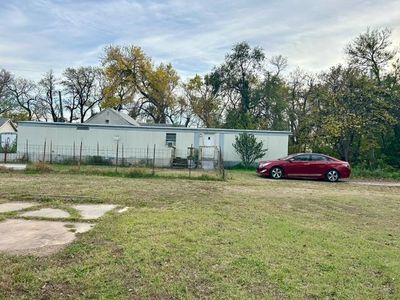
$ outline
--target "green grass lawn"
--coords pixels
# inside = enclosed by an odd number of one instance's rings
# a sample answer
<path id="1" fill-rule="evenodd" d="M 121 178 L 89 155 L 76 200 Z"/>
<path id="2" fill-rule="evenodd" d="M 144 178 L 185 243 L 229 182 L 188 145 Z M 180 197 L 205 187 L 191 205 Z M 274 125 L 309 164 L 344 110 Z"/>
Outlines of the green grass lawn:
<path id="1" fill-rule="evenodd" d="M 9 299 L 182 299 L 203 298 L 228 299 L 400 299 L 400 187 L 362 186 L 350 182 L 334 183 L 298 180 L 271 181 L 260 178 L 249 172 L 228 171 L 227 181 L 209 181 L 163 178 L 134 178 L 55 173 L 44 174 L 0 173 L 0 202 L 23 199 L 28 200 L 86 203 L 110 203 L 132 206 L 131 210 L 121 215 L 115 212 L 104 216 L 91 231 L 82 235 L 60 253 L 44 258 L 0 255 L 0 298 Z"/>

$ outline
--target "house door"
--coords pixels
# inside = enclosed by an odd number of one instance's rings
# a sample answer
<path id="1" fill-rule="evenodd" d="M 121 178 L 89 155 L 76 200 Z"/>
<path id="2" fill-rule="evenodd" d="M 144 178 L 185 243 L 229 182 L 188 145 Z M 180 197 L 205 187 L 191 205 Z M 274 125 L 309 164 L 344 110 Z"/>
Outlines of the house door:
<path id="1" fill-rule="evenodd" d="M 215 165 L 216 155 L 216 139 L 215 134 L 211 134 L 205 133 L 203 135 L 203 145 L 201 148 L 201 158 L 202 167 L 205 169 L 213 169 Z"/>
<path id="2" fill-rule="evenodd" d="M 216 146 L 216 139 L 215 134 L 204 134 L 203 143 L 203 145 L 207 147 L 211 147 Z"/>

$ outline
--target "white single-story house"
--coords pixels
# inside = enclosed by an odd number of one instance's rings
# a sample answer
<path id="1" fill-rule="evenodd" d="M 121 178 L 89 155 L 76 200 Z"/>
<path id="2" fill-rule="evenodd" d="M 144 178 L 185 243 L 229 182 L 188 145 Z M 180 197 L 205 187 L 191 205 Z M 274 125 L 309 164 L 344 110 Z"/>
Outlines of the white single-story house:
<path id="1" fill-rule="evenodd" d="M 288 149 L 288 137 L 291 133 L 286 131 L 252 130 L 205 128 L 192 128 L 167 126 L 154 124 L 150 126 L 143 126 L 130 117 L 122 113 L 107 109 L 89 119 L 86 123 L 56 123 L 23 121 L 18 123 L 18 151 L 21 157 L 25 154 L 32 160 L 40 160 L 43 155 L 52 155 L 52 161 L 61 160 L 67 156 L 76 158 L 80 154 L 82 146 L 82 156 L 96 156 L 107 157 L 111 159 L 117 157 L 131 163 L 138 163 L 151 160 L 155 153 L 155 165 L 160 166 L 170 166 L 174 158 L 187 158 L 189 154 L 197 151 L 198 160 L 203 168 L 213 168 L 215 162 L 221 157 L 219 151 L 221 151 L 225 166 L 234 165 L 240 163 L 240 158 L 233 146 L 236 136 L 242 132 L 254 134 L 258 140 L 263 142 L 264 148 L 268 149 L 262 160 L 279 158 L 287 155 Z"/>
<path id="2" fill-rule="evenodd" d="M 0 118 L 0 134 L 3 133 L 16 133 L 17 131 L 17 129 L 13 122 L 9 119 L 4 118 Z"/>
<path id="3" fill-rule="evenodd" d="M 17 156 L 15 152 L 16 152 L 17 148 L 17 129 L 15 125 L 11 120 L 4 118 L 0 118 L 0 153 L 5 155 L 1 155 L 1 160 L 5 162 L 8 160 L 14 160 Z"/>

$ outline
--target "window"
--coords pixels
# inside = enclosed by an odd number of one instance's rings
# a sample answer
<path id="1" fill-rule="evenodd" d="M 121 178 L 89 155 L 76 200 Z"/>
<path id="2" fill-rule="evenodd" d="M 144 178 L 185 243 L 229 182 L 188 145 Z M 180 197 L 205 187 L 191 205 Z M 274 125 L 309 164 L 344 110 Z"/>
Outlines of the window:
<path id="1" fill-rule="evenodd" d="M 327 161 L 327 157 L 326 157 L 322 155 L 318 155 L 315 154 L 311 155 L 311 161 Z"/>
<path id="2" fill-rule="evenodd" d="M 169 146 L 167 147 L 172 147 L 176 145 L 176 133 L 166 133 L 166 144 Z"/>
<path id="3" fill-rule="evenodd" d="M 109 124 L 109 120 L 107 118 L 105 121 L 106 124 Z"/>
<path id="4" fill-rule="evenodd" d="M 298 161 L 309 161 L 310 159 L 309 160 L 310 155 L 298 155 L 294 157 L 293 156 L 293 160 Z"/>

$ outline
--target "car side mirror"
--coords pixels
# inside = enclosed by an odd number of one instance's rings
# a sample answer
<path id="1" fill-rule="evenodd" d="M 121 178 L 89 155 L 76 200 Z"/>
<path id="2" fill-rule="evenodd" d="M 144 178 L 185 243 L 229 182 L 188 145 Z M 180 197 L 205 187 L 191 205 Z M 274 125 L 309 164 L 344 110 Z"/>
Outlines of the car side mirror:
<path id="1" fill-rule="evenodd" d="M 289 160 L 288 158 L 288 162 L 292 163 L 294 160 L 294 158 L 290 158 Z"/>

